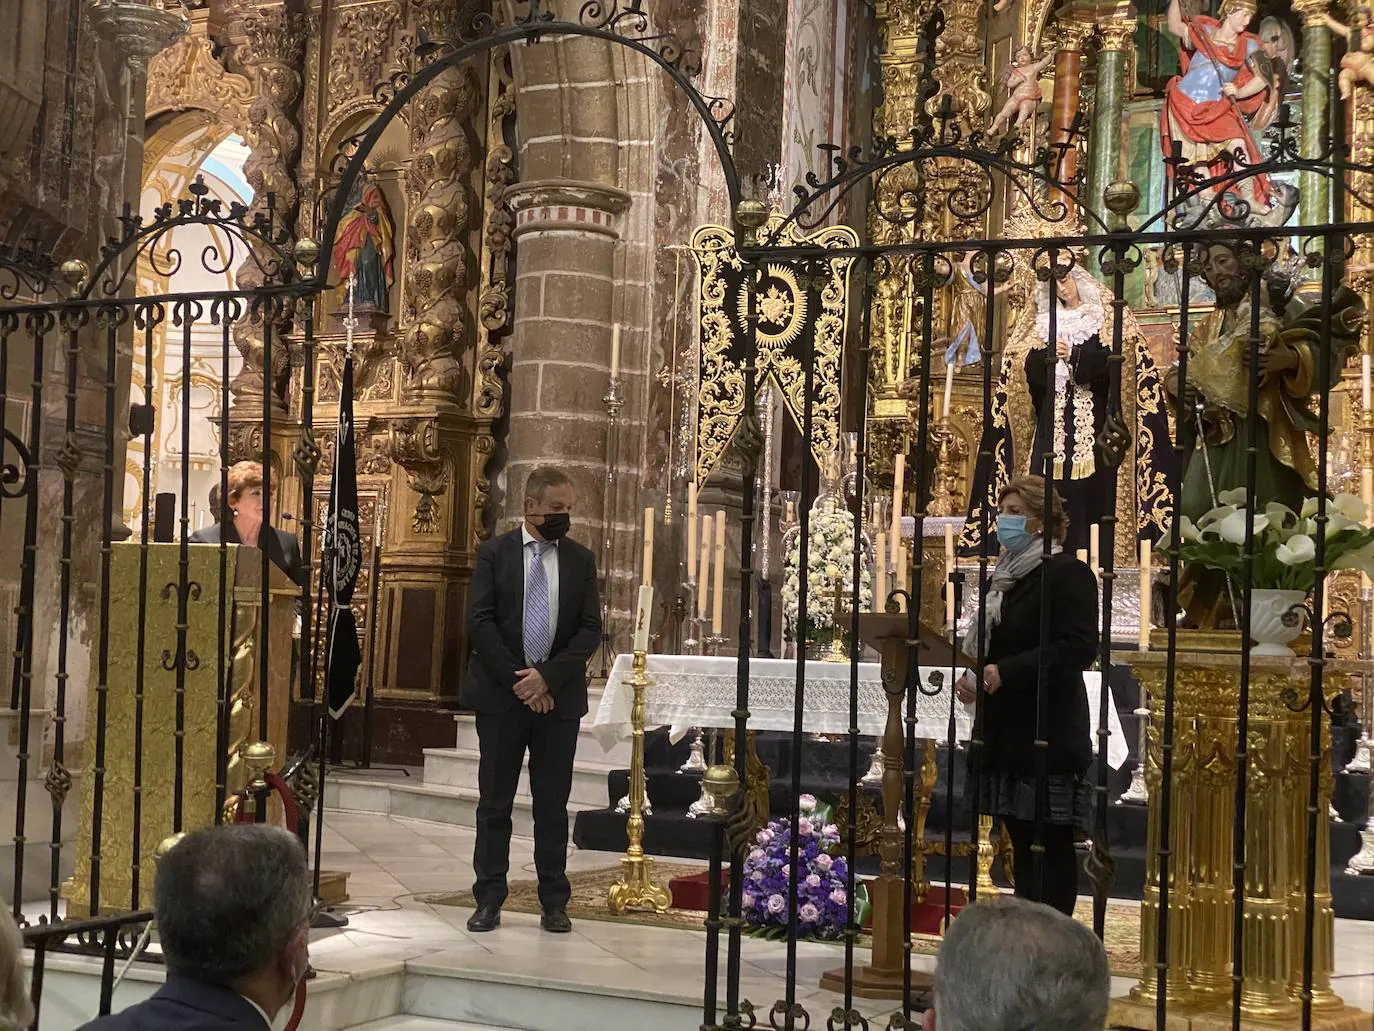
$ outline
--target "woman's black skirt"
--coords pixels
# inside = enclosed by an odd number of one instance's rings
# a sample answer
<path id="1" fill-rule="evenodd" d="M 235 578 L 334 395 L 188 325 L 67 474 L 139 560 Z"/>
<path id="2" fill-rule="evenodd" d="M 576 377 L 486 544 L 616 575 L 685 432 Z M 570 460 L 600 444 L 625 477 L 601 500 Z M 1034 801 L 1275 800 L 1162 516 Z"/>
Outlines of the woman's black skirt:
<path id="1" fill-rule="evenodd" d="M 979 813 L 1033 822 L 1036 816 L 1036 778 L 1030 775 L 984 771 L 980 781 Z M 1073 826 L 1087 836 L 1092 832 L 1093 787 L 1082 775 L 1062 774 L 1049 774 L 1047 778 L 1045 820 L 1048 824 Z"/>

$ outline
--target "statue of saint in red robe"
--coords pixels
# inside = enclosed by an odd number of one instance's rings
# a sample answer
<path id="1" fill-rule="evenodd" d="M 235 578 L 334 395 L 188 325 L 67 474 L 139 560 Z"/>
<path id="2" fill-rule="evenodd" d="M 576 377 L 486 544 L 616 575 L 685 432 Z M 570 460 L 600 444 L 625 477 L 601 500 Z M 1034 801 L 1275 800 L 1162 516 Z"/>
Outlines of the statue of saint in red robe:
<path id="1" fill-rule="evenodd" d="M 1257 134 L 1269 124 L 1277 110 L 1284 65 L 1277 48 L 1246 28 L 1256 14 L 1255 0 L 1224 0 L 1220 9 L 1221 21 L 1203 15 L 1185 16 L 1178 0 L 1170 0 L 1166 26 L 1180 38 L 1180 74 L 1168 82 L 1161 117 L 1162 146 L 1167 159 L 1177 148 L 1185 164 L 1194 166 L 1211 176 L 1236 175 L 1264 160 Z M 1235 179 L 1225 190 L 1240 197 L 1255 215 L 1267 215 L 1276 204 L 1275 185 L 1267 174 Z"/>
<path id="2" fill-rule="evenodd" d="M 346 304 L 350 276 L 354 277 L 354 304 L 356 309 L 388 312 L 389 289 L 394 282 L 394 228 L 388 204 L 380 188 L 368 178 L 360 176 L 353 187 L 349 208 L 340 222 L 332 253 L 332 267 L 337 277 L 340 305 Z"/>

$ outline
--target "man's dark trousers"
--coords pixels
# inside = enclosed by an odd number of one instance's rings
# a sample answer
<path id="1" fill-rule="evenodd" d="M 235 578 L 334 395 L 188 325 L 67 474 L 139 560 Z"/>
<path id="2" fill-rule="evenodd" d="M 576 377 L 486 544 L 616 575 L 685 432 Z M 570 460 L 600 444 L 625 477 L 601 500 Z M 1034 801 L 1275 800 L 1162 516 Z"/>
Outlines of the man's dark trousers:
<path id="1" fill-rule="evenodd" d="M 529 772 L 535 833 L 534 860 L 539 874 L 538 897 L 543 910 L 565 908 L 570 898 L 570 886 L 564 870 L 568 843 L 568 803 L 580 720 L 558 718 L 555 713 L 538 715 L 522 704 L 503 713 L 477 713 L 476 726 L 480 744 L 479 787 L 480 799 L 477 811 L 477 849 L 474 856 L 475 900 L 479 906 L 501 907 L 507 895 L 512 810 L 524 757 L 529 752 Z M 545 871 L 558 870 L 555 876 Z"/>

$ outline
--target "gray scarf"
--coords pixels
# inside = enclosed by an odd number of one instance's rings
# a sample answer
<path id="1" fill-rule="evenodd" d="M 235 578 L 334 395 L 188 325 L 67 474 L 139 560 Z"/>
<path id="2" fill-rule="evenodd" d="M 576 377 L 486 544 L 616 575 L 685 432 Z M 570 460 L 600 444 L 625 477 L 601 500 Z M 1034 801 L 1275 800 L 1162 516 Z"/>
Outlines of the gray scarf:
<path id="1" fill-rule="evenodd" d="M 1010 588 L 1041 565 L 1045 557 L 1043 540 L 1037 536 L 1027 541 L 1024 546 L 1014 552 L 1003 552 L 996 563 L 989 585 L 984 613 L 984 635 L 982 643 L 982 655 L 987 654 L 993 629 L 1000 623 L 1004 596 Z M 963 644 L 965 653 L 970 656 L 979 656 L 978 619 L 975 614 L 966 632 Z M 1050 555 L 1058 554 L 1062 549 L 1058 543 L 1051 543 Z"/>

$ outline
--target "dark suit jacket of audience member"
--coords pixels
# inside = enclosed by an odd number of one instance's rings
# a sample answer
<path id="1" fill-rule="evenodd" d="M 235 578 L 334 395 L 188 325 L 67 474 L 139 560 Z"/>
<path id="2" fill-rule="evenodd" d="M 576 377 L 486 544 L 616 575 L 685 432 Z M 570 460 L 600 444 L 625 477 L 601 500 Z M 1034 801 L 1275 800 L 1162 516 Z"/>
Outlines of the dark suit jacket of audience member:
<path id="1" fill-rule="evenodd" d="M 268 1031 L 261 1014 L 246 999 L 230 989 L 172 975 L 154 996 L 119 1013 L 102 1018 L 84 1026 L 80 1031 Z"/>
<path id="2" fill-rule="evenodd" d="M 297 540 L 293 534 L 273 528 L 271 534 L 267 539 L 267 553 L 270 560 L 299 586 L 304 586 L 307 576 Z M 191 542 L 207 544 L 220 544 L 222 528 L 227 543 L 237 544 L 242 543 L 231 519 L 223 524 L 215 523 L 194 531 L 189 538 Z"/>
<path id="3" fill-rule="evenodd" d="M 1003 686 L 984 697 L 983 770 L 1034 776 L 1039 676 L 1042 659 L 1045 667 L 1047 762 L 1049 773 L 1082 774 L 1092 759 L 1087 696 L 1083 673 L 1099 655 L 1097 582 L 1089 566 L 1066 551 L 1056 555 L 1012 585 L 1003 598 L 1000 623 L 992 630 L 986 662 L 997 665 Z M 1048 635 L 1042 638 L 1042 596 L 1050 610 Z M 1041 547 L 1038 540 L 1027 546 Z"/>
<path id="4" fill-rule="evenodd" d="M 513 692 L 517 670 L 526 668 L 523 642 L 525 555 L 521 528 L 481 544 L 469 593 L 468 619 L 469 659 L 460 692 L 460 703 L 478 712 L 501 713 L 523 704 Z M 562 719 L 579 719 L 588 712 L 586 665 L 600 644 L 601 616 L 594 554 L 584 546 L 566 538 L 558 542 L 559 599 L 557 623 L 548 660 L 537 665 L 556 704 L 552 715 Z"/>

